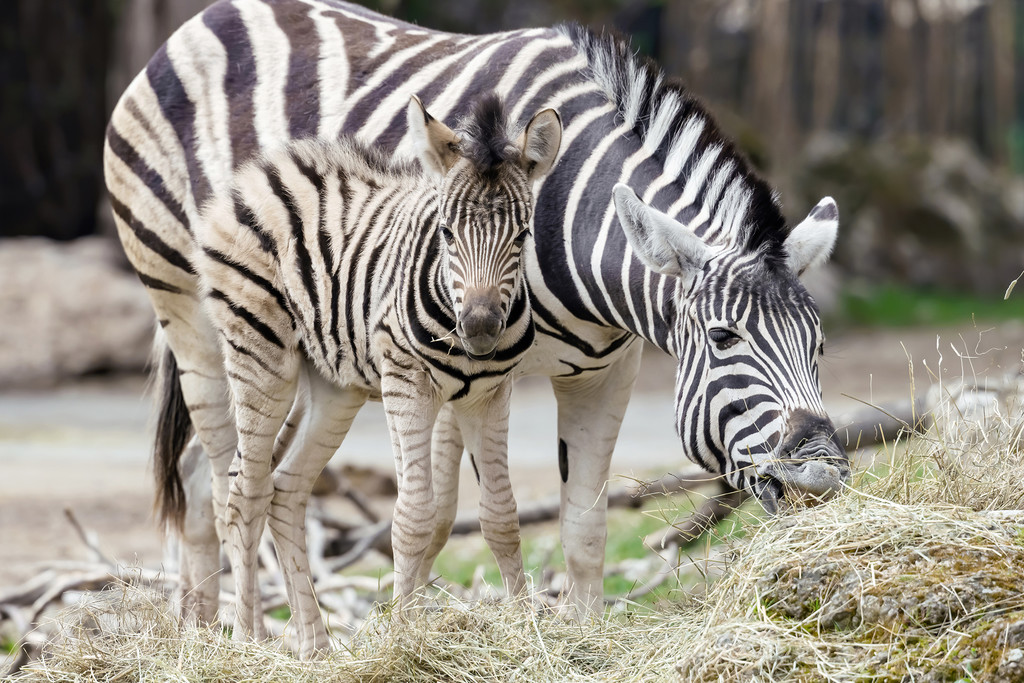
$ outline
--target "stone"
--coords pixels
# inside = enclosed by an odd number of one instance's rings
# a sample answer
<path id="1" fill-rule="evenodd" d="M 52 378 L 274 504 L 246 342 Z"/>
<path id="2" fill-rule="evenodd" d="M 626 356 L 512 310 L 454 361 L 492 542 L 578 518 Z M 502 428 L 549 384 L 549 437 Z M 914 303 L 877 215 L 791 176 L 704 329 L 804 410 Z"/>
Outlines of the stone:
<path id="1" fill-rule="evenodd" d="M 69 378 L 100 372 L 142 372 L 148 360 L 156 321 L 145 289 L 126 263 L 116 240 L 106 237 L 89 237 L 70 242 L 57 242 L 42 238 L 19 238 L 0 241 L 0 354 L 0 388 L 50 386 Z"/>

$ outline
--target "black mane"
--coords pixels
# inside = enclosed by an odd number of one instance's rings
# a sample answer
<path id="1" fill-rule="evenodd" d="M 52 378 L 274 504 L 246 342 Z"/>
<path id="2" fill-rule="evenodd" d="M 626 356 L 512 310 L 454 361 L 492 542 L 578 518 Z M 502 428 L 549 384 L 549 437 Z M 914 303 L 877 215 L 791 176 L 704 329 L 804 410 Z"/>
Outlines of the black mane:
<path id="1" fill-rule="evenodd" d="M 520 150 L 510 137 L 506 109 L 500 97 L 493 93 L 488 93 L 477 100 L 471 113 L 461 122 L 458 132 L 461 138 L 460 149 L 461 155 L 470 161 L 478 172 L 484 175 L 495 175 L 504 164 L 511 162 L 518 162 L 520 158 Z"/>
<path id="2" fill-rule="evenodd" d="M 606 93 L 624 122 L 630 125 L 643 142 L 649 141 L 659 109 L 676 106 L 667 125 L 663 122 L 653 153 L 663 164 L 673 142 L 682 134 L 687 124 L 698 116 L 705 125 L 690 158 L 691 162 L 705 149 L 715 144 L 722 148 L 722 158 L 729 158 L 751 192 L 748 219 L 742 241 L 747 251 L 763 250 L 770 263 L 783 258 L 782 245 L 789 231 L 773 190 L 752 168 L 748 160 L 722 132 L 702 103 L 691 93 L 679 79 L 667 77 L 652 59 L 633 53 L 626 39 L 606 30 L 599 34 L 575 23 L 559 24 L 556 29 L 566 35 L 587 60 L 593 79 Z M 689 169 L 683 168 L 680 179 L 685 179 Z"/>

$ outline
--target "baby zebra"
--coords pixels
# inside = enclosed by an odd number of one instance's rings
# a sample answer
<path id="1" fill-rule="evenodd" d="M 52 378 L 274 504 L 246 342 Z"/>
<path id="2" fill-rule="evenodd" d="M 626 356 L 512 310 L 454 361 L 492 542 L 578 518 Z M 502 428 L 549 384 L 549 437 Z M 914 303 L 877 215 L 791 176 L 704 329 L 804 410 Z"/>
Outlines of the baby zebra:
<path id="1" fill-rule="evenodd" d="M 405 605 L 425 580 L 437 548 L 432 547 L 437 507 L 432 482 L 431 433 L 441 405 L 451 401 L 483 486 L 481 524 L 511 594 L 525 588 L 516 512 L 507 471 L 507 437 L 511 372 L 534 341 L 534 329 L 520 259 L 533 208 L 532 184 L 551 169 L 561 142 L 561 122 L 554 109 L 538 112 L 518 139 L 509 131 L 502 102 L 493 94 L 480 100 L 457 134 L 429 115 L 415 96 L 408 108 L 408 123 L 425 175 L 350 142 L 298 141 L 236 172 L 232 192 L 207 206 L 195 236 L 202 253 L 197 262 L 207 314 L 220 339 L 237 432 L 237 449 L 227 474 L 226 506 L 218 523 L 231 560 L 237 594 L 235 634 L 264 636 L 256 573 L 257 545 L 268 518 L 284 575 L 303 658 L 328 645 L 311 583 L 304 534 L 304 510 L 314 480 L 342 441 L 358 409 L 369 398 L 382 398 L 393 443 L 399 489 L 392 532 L 398 602 Z M 296 403 L 299 385 L 309 396 Z"/>

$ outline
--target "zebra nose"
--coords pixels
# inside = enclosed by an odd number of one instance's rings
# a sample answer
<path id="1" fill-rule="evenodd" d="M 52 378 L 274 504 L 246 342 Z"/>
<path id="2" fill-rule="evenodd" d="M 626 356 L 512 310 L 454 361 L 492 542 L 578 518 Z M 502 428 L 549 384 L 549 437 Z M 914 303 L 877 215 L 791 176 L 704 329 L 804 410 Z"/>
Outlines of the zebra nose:
<path id="1" fill-rule="evenodd" d="M 500 295 L 497 288 L 471 288 L 466 291 L 456 330 L 467 353 L 473 358 L 488 357 L 493 354 L 506 324 L 502 315 Z"/>
<path id="2" fill-rule="evenodd" d="M 777 457 L 762 463 L 757 467 L 760 487 L 756 492 L 767 510 L 771 512 L 777 509 L 781 498 L 795 504 L 799 500 L 809 503 L 821 502 L 835 495 L 851 477 L 850 461 L 843 447 L 834 436 L 835 430 L 829 418 L 803 410 L 797 410 L 790 416 L 787 426 L 787 437 L 777 452 Z"/>

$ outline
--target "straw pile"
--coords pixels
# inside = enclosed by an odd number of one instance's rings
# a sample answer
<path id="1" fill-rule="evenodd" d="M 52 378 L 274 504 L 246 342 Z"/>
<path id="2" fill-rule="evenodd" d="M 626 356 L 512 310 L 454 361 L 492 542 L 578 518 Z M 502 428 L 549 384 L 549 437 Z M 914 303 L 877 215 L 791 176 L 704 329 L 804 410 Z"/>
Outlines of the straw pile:
<path id="1" fill-rule="evenodd" d="M 114 592 L 64 617 L 61 635 L 51 642 L 42 661 L 31 664 L 19 680 L 44 681 L 100 680 L 457 681 L 1024 681 L 1024 451 L 1020 443 L 1020 411 L 1002 403 L 990 425 L 975 412 L 971 439 L 950 430 L 950 421 L 967 419 L 951 390 L 936 406 L 936 425 L 926 437 L 887 446 L 882 455 L 894 463 L 871 468 L 843 495 L 828 504 L 764 522 L 747 513 L 748 536 L 730 549 L 724 575 L 699 598 L 686 598 L 580 625 L 523 604 L 443 602 L 399 624 L 384 610 L 339 651 L 314 663 L 299 663 L 279 644 L 238 644 L 219 632 L 185 626 L 170 616 L 164 601 L 133 590 Z"/>

